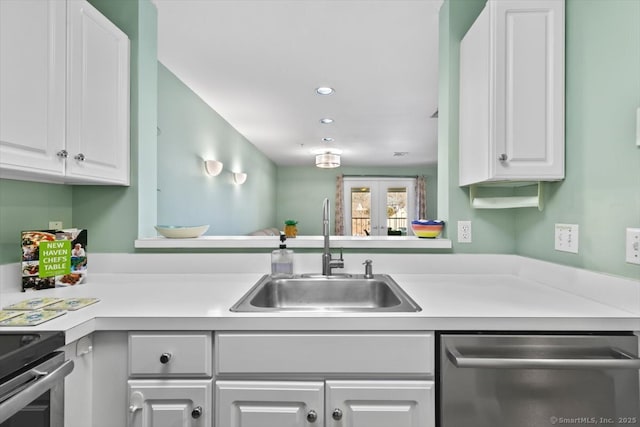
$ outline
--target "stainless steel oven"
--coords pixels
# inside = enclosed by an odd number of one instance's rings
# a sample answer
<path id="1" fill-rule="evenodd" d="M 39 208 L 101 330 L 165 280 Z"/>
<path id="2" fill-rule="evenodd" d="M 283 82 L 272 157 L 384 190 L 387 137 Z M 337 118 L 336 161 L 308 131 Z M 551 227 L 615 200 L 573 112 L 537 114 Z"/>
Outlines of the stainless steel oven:
<path id="1" fill-rule="evenodd" d="M 0 334 L 0 427 L 64 427 L 64 379 L 73 369 L 73 362 L 65 360 L 64 352 L 54 351 L 64 345 L 64 335 L 60 333 L 32 333 Z"/>
<path id="2" fill-rule="evenodd" d="M 440 427 L 542 427 L 558 425 L 569 425 L 573 427 L 584 427 L 596 425 L 617 426 L 640 425 L 640 417 L 638 337 L 630 333 L 565 335 L 540 334 L 536 335 L 488 334 L 475 333 L 471 334 L 442 334 L 440 338 L 439 403 L 440 407 L 439 422 Z"/>

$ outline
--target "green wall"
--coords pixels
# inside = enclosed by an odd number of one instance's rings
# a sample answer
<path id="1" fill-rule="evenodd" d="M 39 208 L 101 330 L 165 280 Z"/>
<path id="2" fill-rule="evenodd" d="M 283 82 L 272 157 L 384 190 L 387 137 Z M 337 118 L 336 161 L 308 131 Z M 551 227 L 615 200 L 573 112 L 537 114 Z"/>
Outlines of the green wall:
<path id="1" fill-rule="evenodd" d="M 92 252 L 132 252 L 134 239 L 138 236 L 139 204 L 141 212 L 149 212 L 148 206 L 153 204 L 152 213 L 156 212 L 155 199 L 156 187 L 153 178 L 138 182 L 139 158 L 148 165 L 156 144 L 156 119 L 157 21 L 156 8 L 147 0 L 89 0 L 92 4 L 130 37 L 131 65 L 130 105 L 131 181 L 131 187 L 107 186 L 72 186 L 0 180 L 0 263 L 10 263 L 20 261 L 19 252 L 16 248 L 19 242 L 19 232 L 25 228 L 47 228 L 49 220 L 62 220 L 65 227 L 88 228 L 90 235 L 90 247 Z M 139 198 L 146 197 L 147 202 L 140 203 Z M 33 198 L 25 198 L 25 194 L 31 194 Z M 152 158 L 152 162 L 155 168 L 156 159 Z"/>
<path id="2" fill-rule="evenodd" d="M 154 204 L 155 191 L 154 176 L 140 175 L 140 170 L 148 169 L 150 160 L 155 164 L 154 151 L 156 143 L 157 41 L 157 10 L 148 0 L 92 0 L 92 4 L 129 36 L 131 53 L 130 92 L 131 96 L 130 109 L 130 137 L 131 147 L 130 154 L 131 174 L 130 187 L 99 186 L 73 186 L 73 221 L 75 226 L 89 229 L 91 248 L 93 252 L 132 252 L 134 240 L 138 237 L 138 218 L 141 211 L 148 215 L 149 204 Z M 140 180 L 138 176 L 145 176 L 145 180 Z"/>
<path id="3" fill-rule="evenodd" d="M 566 7 L 566 177 L 563 182 L 549 185 L 547 206 L 543 212 L 522 209 L 516 213 L 517 243 L 516 253 L 523 255 L 589 269 L 640 278 L 640 266 L 625 263 L 624 246 L 625 227 L 640 227 L 640 147 L 635 145 L 635 113 L 640 104 L 640 1 L 616 0 L 601 1 L 567 0 Z M 579 254 L 573 254 L 553 251 L 554 223 L 571 223 L 579 225 Z"/>
<path id="4" fill-rule="evenodd" d="M 440 13 L 440 46 L 439 143 L 437 214 L 431 214 L 449 222 L 444 232 L 455 241 L 455 221 L 473 220 L 473 244 L 454 244 L 454 252 L 514 253 L 633 278 L 640 278 L 639 266 L 624 263 L 624 228 L 640 226 L 640 149 L 634 145 L 635 110 L 640 104 L 640 2 L 633 0 L 566 0 L 566 69 L 566 180 L 548 186 L 545 210 L 528 209 L 492 211 L 488 210 L 474 211 L 469 206 L 467 191 L 458 187 L 458 114 L 459 42 L 484 5 L 484 0 L 445 0 Z M 155 54 L 155 9 L 148 0 L 91 0 L 94 4 L 130 36 L 132 49 L 132 187 L 65 186 L 0 180 L 0 263 L 16 262 L 20 258 L 17 249 L 19 231 L 24 228 L 46 227 L 51 219 L 90 229 L 92 252 L 133 252 L 133 242 L 140 229 L 144 236 L 154 222 L 156 173 L 149 173 L 157 164 L 154 150 L 156 130 L 153 102 L 157 64 Z M 322 172 L 312 168 L 302 171 L 280 168 L 277 172 L 276 221 L 282 221 L 294 208 L 286 206 L 283 195 L 299 194 L 305 185 L 317 185 L 311 175 Z M 580 253 L 576 255 L 553 251 L 553 224 L 558 222 L 580 224 Z M 317 182 L 319 193 L 335 194 L 334 170 Z M 287 173 L 301 181 L 294 187 L 288 187 Z M 308 202 L 315 214 L 320 214 L 316 202 Z M 142 168 L 145 179 L 137 179 Z"/>
<path id="5" fill-rule="evenodd" d="M 257 149 L 164 66 L 158 62 L 158 125 L 160 132 L 158 139 L 158 224 L 188 225 L 211 224 L 207 235 L 232 235 L 247 234 L 258 229 L 273 226 L 276 220 L 276 165 Z M 205 174 L 204 164 L 205 159 L 216 159 L 225 164 L 222 173 L 214 178 Z M 244 185 L 238 185 L 233 182 L 232 172 L 245 172 L 249 175 Z"/>
<path id="6" fill-rule="evenodd" d="M 323 169 L 312 166 L 291 166 L 287 167 L 279 167 L 277 177 L 277 222 L 272 225 L 282 227 L 285 219 L 295 219 L 299 221 L 298 228 L 298 233 L 302 235 L 322 235 L 322 203 L 325 197 L 330 198 L 331 206 L 335 207 L 336 183 L 336 178 L 339 174 L 350 175 L 362 175 L 409 176 L 422 175 L 426 176 L 427 212 L 428 218 L 435 218 L 436 213 L 437 171 L 437 166 L 409 167 L 342 167 L 334 169 Z M 331 224 L 331 232 L 335 231 L 333 218 Z"/>
<path id="7" fill-rule="evenodd" d="M 0 179 L 0 264 L 17 262 L 21 259 L 20 240 L 20 231 L 30 229 L 48 229 L 49 221 L 62 221 L 65 227 L 72 227 L 72 187 L 53 184 L 44 184 L 32 182 Z"/>
<path id="8" fill-rule="evenodd" d="M 624 0 L 566 0 L 566 179 L 562 182 L 546 184 L 545 209 L 541 212 L 535 209 L 477 210 L 469 208 L 468 190 L 458 188 L 458 122 L 459 42 L 484 6 L 485 0 L 445 0 L 440 13 L 439 175 L 438 216 L 451 224 L 466 219 L 473 221 L 473 244 L 458 244 L 454 226 L 448 227 L 448 237 L 454 240 L 454 252 L 506 252 L 639 279 L 640 267 L 624 262 L 624 235 L 626 227 L 640 227 L 640 150 L 635 144 L 635 113 L 640 103 L 640 2 Z M 574 223 L 580 225 L 580 244 L 579 255 L 554 251 L 554 223 Z"/>
<path id="9" fill-rule="evenodd" d="M 439 52 L 439 76 L 438 161 L 438 217 L 448 223 L 444 235 L 453 241 L 454 252 L 483 253 L 515 253 L 515 219 L 512 210 L 475 210 L 470 207 L 468 190 L 458 187 L 459 81 L 459 46 L 462 38 L 483 8 L 486 0 L 446 0 L 440 11 Z M 459 220 L 472 220 L 472 243 L 457 243 L 457 224 Z"/>

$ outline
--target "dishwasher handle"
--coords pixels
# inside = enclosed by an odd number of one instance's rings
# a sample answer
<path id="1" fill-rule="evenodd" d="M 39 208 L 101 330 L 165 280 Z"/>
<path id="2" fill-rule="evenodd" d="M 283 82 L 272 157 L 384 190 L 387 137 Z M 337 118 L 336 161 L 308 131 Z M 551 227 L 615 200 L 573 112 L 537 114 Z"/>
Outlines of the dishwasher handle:
<path id="1" fill-rule="evenodd" d="M 640 369 L 640 358 L 636 357 L 616 348 L 609 348 L 610 357 L 603 357 L 601 350 L 595 354 L 589 354 L 587 348 L 581 358 L 526 358 L 503 356 L 496 355 L 492 357 L 478 356 L 465 353 L 449 343 L 446 349 L 446 355 L 453 365 L 458 368 L 512 369 L 632 369 L 636 370 Z M 497 353 L 500 347 L 495 347 L 493 353 Z"/>
<path id="2" fill-rule="evenodd" d="M 15 395 L 8 399 L 0 403 L 0 423 L 2 423 L 29 404 L 29 403 L 55 386 L 58 382 L 63 381 L 66 376 L 71 373 L 74 367 L 74 362 L 71 360 L 67 360 L 53 371 L 43 376 L 41 372 L 35 371 L 35 374 L 38 379 Z"/>

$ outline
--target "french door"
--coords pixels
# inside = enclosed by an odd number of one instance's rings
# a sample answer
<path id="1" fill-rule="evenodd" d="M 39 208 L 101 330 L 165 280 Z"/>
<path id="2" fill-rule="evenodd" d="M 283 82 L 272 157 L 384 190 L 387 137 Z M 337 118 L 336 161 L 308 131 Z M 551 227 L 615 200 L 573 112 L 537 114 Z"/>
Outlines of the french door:
<path id="1" fill-rule="evenodd" d="M 344 201 L 345 235 L 356 236 L 365 236 L 402 235 L 411 234 L 410 222 L 415 218 L 415 178 L 372 178 L 344 178 Z"/>

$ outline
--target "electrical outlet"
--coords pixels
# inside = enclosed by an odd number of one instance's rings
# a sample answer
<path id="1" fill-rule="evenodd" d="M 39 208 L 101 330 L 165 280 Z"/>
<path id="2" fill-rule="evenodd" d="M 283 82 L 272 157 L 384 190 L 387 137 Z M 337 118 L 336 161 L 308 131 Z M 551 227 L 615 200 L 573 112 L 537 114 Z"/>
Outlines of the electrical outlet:
<path id="1" fill-rule="evenodd" d="M 52 230 L 58 230 L 62 229 L 63 225 L 63 222 L 61 221 L 49 221 L 49 226 L 48 228 Z"/>
<path id="2" fill-rule="evenodd" d="M 457 221 L 458 231 L 458 243 L 472 243 L 472 234 L 471 221 Z"/>
<path id="3" fill-rule="evenodd" d="M 576 224 L 555 224 L 555 250 L 573 253 L 578 253 L 579 241 L 579 226 Z"/>
<path id="4" fill-rule="evenodd" d="M 639 148 L 640 146 L 640 108 L 639 106 L 636 112 L 636 144 Z"/>
<path id="5" fill-rule="evenodd" d="M 640 228 L 626 228 L 626 263 L 640 264 Z"/>

